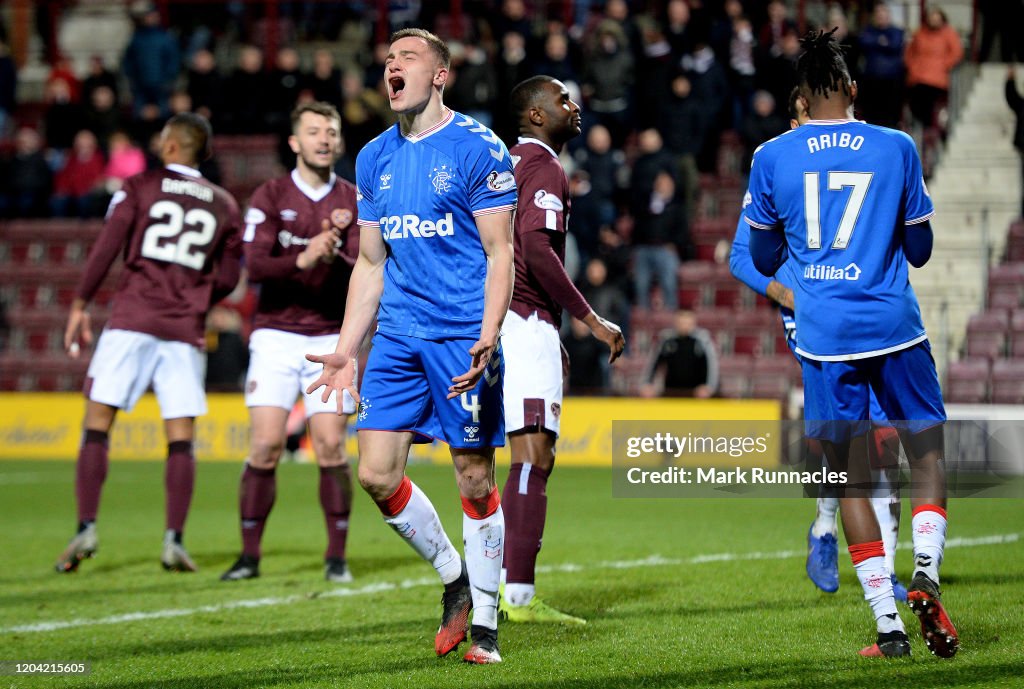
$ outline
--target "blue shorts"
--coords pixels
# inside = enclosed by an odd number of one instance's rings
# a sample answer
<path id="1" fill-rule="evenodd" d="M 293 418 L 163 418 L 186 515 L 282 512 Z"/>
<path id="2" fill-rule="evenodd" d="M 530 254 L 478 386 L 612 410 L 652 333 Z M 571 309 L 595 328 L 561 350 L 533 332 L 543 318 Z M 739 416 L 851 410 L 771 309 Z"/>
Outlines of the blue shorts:
<path id="1" fill-rule="evenodd" d="M 914 434 L 944 422 L 946 418 L 939 382 L 929 343 L 925 340 L 911 347 L 889 354 L 857 360 L 837 362 L 824 362 L 803 358 L 805 433 L 812 438 L 840 442 L 854 436 L 866 433 L 870 427 L 872 397 L 876 397 L 881 411 L 894 427 Z"/>
<path id="2" fill-rule="evenodd" d="M 441 440 L 458 449 L 483 449 L 503 446 L 505 434 L 503 410 L 503 363 L 499 346 L 475 389 L 451 400 L 446 398 L 454 377 L 464 374 L 470 368 L 471 358 L 468 352 L 476 341 L 472 339 L 429 340 L 412 337 L 398 337 L 378 332 L 374 337 L 359 393 L 361 398 L 355 425 L 357 430 L 378 430 L 414 433 L 414 442 L 429 442 L 433 439 Z"/>
<path id="3" fill-rule="evenodd" d="M 876 395 L 873 390 L 869 391 L 870 398 L 869 417 L 875 426 L 888 425 L 887 418 L 879 403 Z M 786 331 L 786 342 L 792 354 L 797 361 L 802 367 L 804 358 L 795 351 L 798 345 L 795 328 Z M 805 384 L 805 399 L 806 397 L 806 374 L 804 378 Z M 805 415 L 805 418 L 812 418 Z M 820 377 L 815 379 L 820 380 Z"/>

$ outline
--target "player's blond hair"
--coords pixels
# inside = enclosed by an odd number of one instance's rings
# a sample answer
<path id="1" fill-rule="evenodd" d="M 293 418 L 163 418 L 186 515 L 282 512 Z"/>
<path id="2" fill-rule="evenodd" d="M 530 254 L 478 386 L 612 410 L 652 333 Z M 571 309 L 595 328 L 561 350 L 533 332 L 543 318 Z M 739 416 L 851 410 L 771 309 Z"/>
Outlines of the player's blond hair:
<path id="1" fill-rule="evenodd" d="M 410 37 L 416 37 L 426 41 L 429 46 L 445 69 L 450 67 L 451 56 L 449 48 L 445 42 L 435 34 L 424 29 L 416 28 L 406 28 L 393 33 L 389 39 L 392 44 L 403 38 Z"/>

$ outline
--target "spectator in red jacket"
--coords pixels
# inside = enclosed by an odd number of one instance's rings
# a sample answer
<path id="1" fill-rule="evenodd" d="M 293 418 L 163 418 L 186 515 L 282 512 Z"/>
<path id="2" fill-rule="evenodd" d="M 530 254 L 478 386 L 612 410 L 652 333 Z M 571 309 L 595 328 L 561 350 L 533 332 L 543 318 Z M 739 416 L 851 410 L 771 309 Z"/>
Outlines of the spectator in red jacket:
<path id="1" fill-rule="evenodd" d="M 102 215 L 105 196 L 104 187 L 104 171 L 106 163 L 94 133 L 88 130 L 81 130 L 74 137 L 72 148 L 60 170 L 56 174 L 54 181 L 54 193 L 50 203 L 52 214 L 56 217 L 75 217 L 88 218 Z"/>
<path id="2" fill-rule="evenodd" d="M 961 40 L 956 30 L 950 26 L 943 10 L 933 5 L 927 13 L 925 22 L 914 35 L 905 53 L 910 108 L 915 121 L 926 127 L 934 126 L 937 107 L 948 98 L 951 70 L 962 60 L 964 53 Z"/>

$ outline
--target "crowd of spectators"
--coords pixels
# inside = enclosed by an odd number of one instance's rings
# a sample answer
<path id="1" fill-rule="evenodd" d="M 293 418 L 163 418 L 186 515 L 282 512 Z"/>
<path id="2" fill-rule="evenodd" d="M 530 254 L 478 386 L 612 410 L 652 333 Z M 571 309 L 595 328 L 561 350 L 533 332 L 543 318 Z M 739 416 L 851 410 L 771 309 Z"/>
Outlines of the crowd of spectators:
<path id="1" fill-rule="evenodd" d="M 689 230 L 695 221 L 700 175 L 717 172 L 722 132 L 734 130 L 745 152 L 743 171 L 755 146 L 789 128 L 787 109 L 801 34 L 792 2 L 741 0 L 578 0 L 570 5 L 519 0 L 464 0 L 462 17 L 449 16 L 450 4 L 391 0 L 390 30 L 413 24 L 433 29 L 451 42 L 452 62 L 445 103 L 493 128 L 510 145 L 517 134 L 507 101 L 512 86 L 530 74 L 547 73 L 564 81 L 583 108 L 585 133 L 570 144 L 564 156 L 573 197 L 571 269 L 590 299 L 604 302 L 601 312 L 626 326 L 629 304 L 675 310 L 678 265 L 695 256 Z M 186 110 L 207 115 L 220 135 L 286 135 L 295 103 L 322 99 L 340 107 L 347 154 L 338 165 L 339 175 L 352 179 L 354 154 L 393 121 L 382 77 L 387 44 L 375 40 L 374 2 L 279 3 L 274 54 L 266 54 L 268 27 L 262 3 L 166 3 L 165 14 L 144 1 L 130 5 L 135 30 L 119 65 L 94 57 L 83 75 L 62 59 L 55 62 L 45 85 L 45 101 L 35 122 L 19 118 L 14 96 L 16 72 L 0 31 L 0 212 L 5 217 L 99 217 L 124 178 L 158 162 L 147 152 L 167 115 Z M 823 26 L 836 28 L 860 88 L 859 115 L 870 122 L 890 126 L 940 127 L 952 68 L 963 58 L 962 40 L 939 7 L 930 8 L 920 28 L 912 35 L 896 25 L 889 5 L 871 1 L 830 5 Z M 579 384 L 590 387 L 608 374 L 603 366 L 582 365 L 575 375 L 596 378 Z M 565 345 L 586 362 L 588 344 L 567 329 Z M 361 35 L 366 43 L 355 48 L 335 41 Z M 290 150 L 280 146 L 281 162 L 291 167 Z M 203 171 L 217 180 L 216 164 Z"/>

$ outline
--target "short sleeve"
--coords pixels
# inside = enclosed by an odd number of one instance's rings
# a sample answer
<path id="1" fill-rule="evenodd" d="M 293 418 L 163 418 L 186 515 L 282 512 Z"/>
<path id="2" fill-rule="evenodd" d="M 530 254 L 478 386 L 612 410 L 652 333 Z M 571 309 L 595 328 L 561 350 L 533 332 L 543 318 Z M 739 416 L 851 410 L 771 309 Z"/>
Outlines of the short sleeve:
<path id="1" fill-rule="evenodd" d="M 376 153 L 370 146 L 365 146 L 357 157 L 356 166 L 356 196 L 358 215 L 358 225 L 366 227 L 379 228 L 380 215 L 377 211 L 374 199 L 374 175 L 376 168 L 374 164 Z"/>
<path id="2" fill-rule="evenodd" d="M 564 217 L 565 213 L 564 201 L 562 197 L 562 181 L 552 173 L 551 165 L 542 163 L 520 169 L 521 163 L 516 168 L 516 184 L 520 201 L 517 205 L 516 214 L 516 226 L 518 231 L 525 232 L 543 229 L 554 232 L 565 231 Z M 550 162 L 561 172 L 561 165 L 552 158 Z"/>
<path id="3" fill-rule="evenodd" d="M 934 215 L 934 207 L 923 178 L 922 166 L 915 146 L 909 136 L 904 134 L 900 139 L 903 151 L 905 175 L 904 187 L 905 197 L 905 225 L 914 225 L 929 221 Z"/>
<path id="4" fill-rule="evenodd" d="M 269 185 L 264 183 L 253 194 L 243 220 L 244 224 L 243 242 L 250 243 L 255 241 L 258 234 L 262 235 L 269 231 L 276 233 L 271 225 L 271 218 L 277 217 L 268 189 Z"/>
<path id="5" fill-rule="evenodd" d="M 467 130 L 480 136 L 466 147 L 466 158 L 462 167 L 468 171 L 467 190 L 471 210 L 474 216 L 513 210 L 516 206 L 516 186 L 510 154 L 496 134 L 481 126 Z M 482 133 L 475 132 L 476 129 L 484 129 Z"/>
<path id="6" fill-rule="evenodd" d="M 779 224 L 779 217 L 772 197 L 773 187 L 773 167 L 771 158 L 767 153 L 766 149 L 762 146 L 754 154 L 748 190 L 743 202 L 743 216 L 747 223 L 754 229 L 767 230 L 775 229 Z"/>

